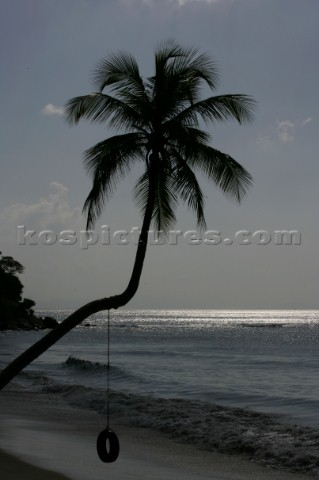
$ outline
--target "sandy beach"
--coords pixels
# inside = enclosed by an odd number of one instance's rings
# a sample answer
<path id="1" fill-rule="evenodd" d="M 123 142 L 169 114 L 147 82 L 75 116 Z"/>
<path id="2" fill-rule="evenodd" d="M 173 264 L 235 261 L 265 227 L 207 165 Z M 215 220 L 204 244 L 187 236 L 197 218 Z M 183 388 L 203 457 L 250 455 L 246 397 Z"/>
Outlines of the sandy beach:
<path id="1" fill-rule="evenodd" d="M 45 478 L 59 480 L 67 478 L 74 480 L 102 480 L 108 475 L 114 480 L 126 479 L 155 480 L 169 479 L 176 480 L 257 480 L 305 480 L 311 476 L 290 473 L 263 467 L 238 457 L 201 451 L 188 444 L 177 443 L 163 435 L 143 428 L 132 428 L 122 424 L 120 419 L 113 419 L 112 425 L 120 440 L 121 449 L 119 459 L 114 464 L 103 464 L 96 455 L 95 446 L 97 434 L 105 427 L 105 417 L 85 409 L 73 407 L 65 403 L 61 397 L 40 393 L 7 390 L 0 392 L 0 427 L 1 471 L 6 473 L 4 480 L 20 480 Z M 41 469 L 50 470 L 49 474 Z"/>
<path id="2" fill-rule="evenodd" d="M 22 461 L 18 458 L 12 455 L 10 455 L 0 450 L 0 456 L 1 474 L 3 479 L 8 480 L 43 480 L 44 478 L 47 480 L 68 480 L 66 476 L 57 474 L 56 472 L 52 472 Z"/>

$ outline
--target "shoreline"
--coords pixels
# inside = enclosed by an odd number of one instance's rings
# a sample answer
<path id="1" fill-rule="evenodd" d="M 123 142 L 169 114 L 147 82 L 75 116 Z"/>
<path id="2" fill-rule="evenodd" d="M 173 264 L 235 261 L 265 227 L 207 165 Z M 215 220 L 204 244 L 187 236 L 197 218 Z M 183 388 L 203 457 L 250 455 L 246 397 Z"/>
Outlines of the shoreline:
<path id="1" fill-rule="evenodd" d="M 103 480 L 108 472 L 114 480 L 130 479 L 149 480 L 161 480 L 165 478 L 169 480 L 275 480 L 304 480 L 317 477 L 268 468 L 236 456 L 203 451 L 196 448 L 189 444 L 178 443 L 162 434 L 141 427 L 137 428 L 124 425 L 119 418 L 112 418 L 111 425 L 118 435 L 121 447 L 119 459 L 114 464 L 104 464 L 98 459 L 95 449 L 96 436 L 105 426 L 105 416 L 86 409 L 70 406 L 59 396 L 41 393 L 31 393 L 20 389 L 15 391 L 7 390 L 0 392 L 0 449 L 6 452 L 3 457 L 13 468 L 15 463 L 17 475 L 11 480 L 20 480 L 18 473 L 21 469 L 20 459 L 32 465 L 58 473 L 52 473 L 52 480 Z M 20 478 L 26 480 L 26 475 Z"/>
<path id="2" fill-rule="evenodd" d="M 0 458 L 1 472 L 5 480 L 71 480 L 70 478 L 52 471 L 38 467 L 34 465 L 21 460 L 21 459 L 0 449 Z"/>

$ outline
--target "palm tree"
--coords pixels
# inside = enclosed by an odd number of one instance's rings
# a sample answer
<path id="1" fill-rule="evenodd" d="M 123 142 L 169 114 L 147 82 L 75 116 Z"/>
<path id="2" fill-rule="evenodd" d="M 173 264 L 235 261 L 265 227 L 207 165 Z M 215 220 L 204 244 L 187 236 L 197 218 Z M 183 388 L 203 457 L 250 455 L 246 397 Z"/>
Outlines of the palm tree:
<path id="1" fill-rule="evenodd" d="M 116 53 L 101 61 L 94 71 L 93 79 L 97 92 L 72 98 L 66 103 L 66 117 L 71 126 L 83 119 L 107 125 L 123 132 L 100 142 L 85 152 L 85 165 L 92 178 L 92 188 L 84 204 L 84 211 L 87 216 L 87 229 L 92 228 L 104 205 L 110 198 L 119 179 L 127 175 L 136 162 L 143 162 L 144 170 L 135 187 L 135 197 L 144 216 L 133 269 L 127 288 L 119 295 L 92 301 L 76 311 L 11 363 L 0 375 L 0 389 L 4 386 L 20 371 L 70 330 L 89 316 L 101 310 L 116 309 L 127 304 L 137 291 L 147 247 L 148 232 L 152 224 L 165 234 L 175 220 L 174 210 L 180 198 L 195 212 L 199 228 L 205 228 L 204 197 L 196 176 L 197 171 L 212 181 L 228 196 L 240 202 L 252 180 L 248 172 L 230 156 L 210 146 L 208 133 L 201 129 L 201 124 L 234 118 L 240 124 L 253 119 L 254 100 L 249 96 L 238 94 L 212 96 L 201 99 L 201 86 L 209 87 L 213 92 L 216 88 L 218 79 L 216 66 L 207 54 L 200 54 L 195 48 L 185 48 L 173 40 L 161 44 L 155 53 L 155 74 L 147 78 L 141 77 L 137 63 L 133 56 L 125 52 Z"/>

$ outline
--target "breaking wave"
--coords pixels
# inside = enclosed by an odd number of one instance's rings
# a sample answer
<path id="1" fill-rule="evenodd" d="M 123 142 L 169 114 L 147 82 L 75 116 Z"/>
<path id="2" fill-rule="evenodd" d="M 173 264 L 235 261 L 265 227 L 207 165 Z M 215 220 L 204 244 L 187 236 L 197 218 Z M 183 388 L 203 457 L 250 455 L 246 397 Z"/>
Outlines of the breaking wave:
<path id="1" fill-rule="evenodd" d="M 91 361 L 78 358 L 77 357 L 69 356 L 63 363 L 62 365 L 68 367 L 72 367 L 79 370 L 85 371 L 90 370 L 99 371 L 103 371 L 108 369 L 108 366 L 99 362 L 91 362 Z"/>
<path id="2" fill-rule="evenodd" d="M 111 391 L 110 399 L 113 424 L 119 421 L 126 424 L 154 429 L 163 433 L 177 441 L 193 445 L 203 450 L 244 456 L 254 462 L 291 471 L 315 474 L 319 474 L 319 431 L 313 428 L 285 423 L 284 418 L 278 415 L 259 413 L 244 409 L 224 407 L 211 403 L 174 398 L 166 399 L 150 395 L 144 396 Z M 53 384 L 41 386 L 44 392 L 61 395 L 66 401 L 75 406 L 92 409 L 105 415 L 107 410 L 105 393 L 95 389 L 85 387 L 81 385 L 66 385 Z"/>
<path id="3" fill-rule="evenodd" d="M 73 372 L 77 372 L 81 374 L 87 374 L 91 377 L 99 376 L 98 378 L 107 374 L 108 370 L 108 365 L 98 362 L 93 362 L 79 358 L 70 356 L 62 363 L 62 367 L 72 369 Z M 138 377 L 130 373 L 125 370 L 114 365 L 110 364 L 109 371 L 110 369 L 110 378 L 113 380 L 123 380 L 131 381 L 135 379 L 135 381 L 140 380 Z"/>

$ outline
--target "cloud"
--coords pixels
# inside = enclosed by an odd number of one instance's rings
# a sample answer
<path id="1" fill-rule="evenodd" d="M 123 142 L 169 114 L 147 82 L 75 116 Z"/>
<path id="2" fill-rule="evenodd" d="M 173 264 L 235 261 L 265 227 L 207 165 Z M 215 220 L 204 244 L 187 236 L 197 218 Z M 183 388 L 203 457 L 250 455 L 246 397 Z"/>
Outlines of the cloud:
<path id="1" fill-rule="evenodd" d="M 311 122 L 313 120 L 312 117 L 309 117 L 307 118 L 301 122 L 301 125 L 304 126 Z"/>
<path id="2" fill-rule="evenodd" d="M 282 143 L 286 144 L 294 140 L 294 135 L 303 127 L 304 127 L 314 120 L 312 117 L 308 117 L 303 120 L 296 120 L 292 121 L 290 120 L 276 121 L 276 126 L 271 126 L 268 130 L 268 132 L 264 132 L 259 135 L 256 139 L 256 143 L 259 147 L 264 148 L 269 148 L 273 146 L 278 140 Z"/>
<path id="3" fill-rule="evenodd" d="M 68 229 L 75 229 L 83 228 L 84 220 L 79 207 L 74 208 L 70 206 L 68 198 L 68 189 L 63 184 L 53 181 L 50 185 L 53 191 L 45 197 L 39 199 L 38 202 L 32 204 L 20 203 L 13 204 L 4 208 L 0 212 L 1 230 L 11 237 L 16 234 L 17 226 L 23 225 L 27 228 L 38 230 L 50 229 L 58 231 L 63 228 Z"/>
<path id="4" fill-rule="evenodd" d="M 277 119 L 277 132 L 279 140 L 283 143 L 287 143 L 292 141 L 294 140 L 294 136 L 293 134 L 296 128 L 304 127 L 312 121 L 312 117 L 309 117 L 301 121 L 299 120 L 293 122 L 289 120 L 279 121 Z"/>
<path id="5" fill-rule="evenodd" d="M 189 3 L 194 3 L 211 4 L 215 4 L 225 2 L 226 0 L 171 0 L 170 4 L 176 4 L 181 7 Z M 150 5 L 156 3 L 156 0 L 140 0 L 142 1 L 142 3 Z M 229 2 L 233 2 L 236 0 L 227 0 Z"/>
<path id="6" fill-rule="evenodd" d="M 45 115 L 57 115 L 61 116 L 64 115 L 64 108 L 62 107 L 56 106 L 50 103 L 43 108 L 41 112 Z"/>
<path id="7" fill-rule="evenodd" d="M 277 132 L 279 140 L 283 143 L 287 143 L 293 141 L 294 138 L 292 134 L 295 128 L 295 123 L 292 122 L 288 120 L 283 120 L 285 121 L 277 121 Z"/>
<path id="8" fill-rule="evenodd" d="M 221 1 L 219 0 L 177 0 L 177 3 L 182 6 L 187 3 L 192 2 L 201 2 L 209 4 L 212 3 L 217 3 Z"/>

